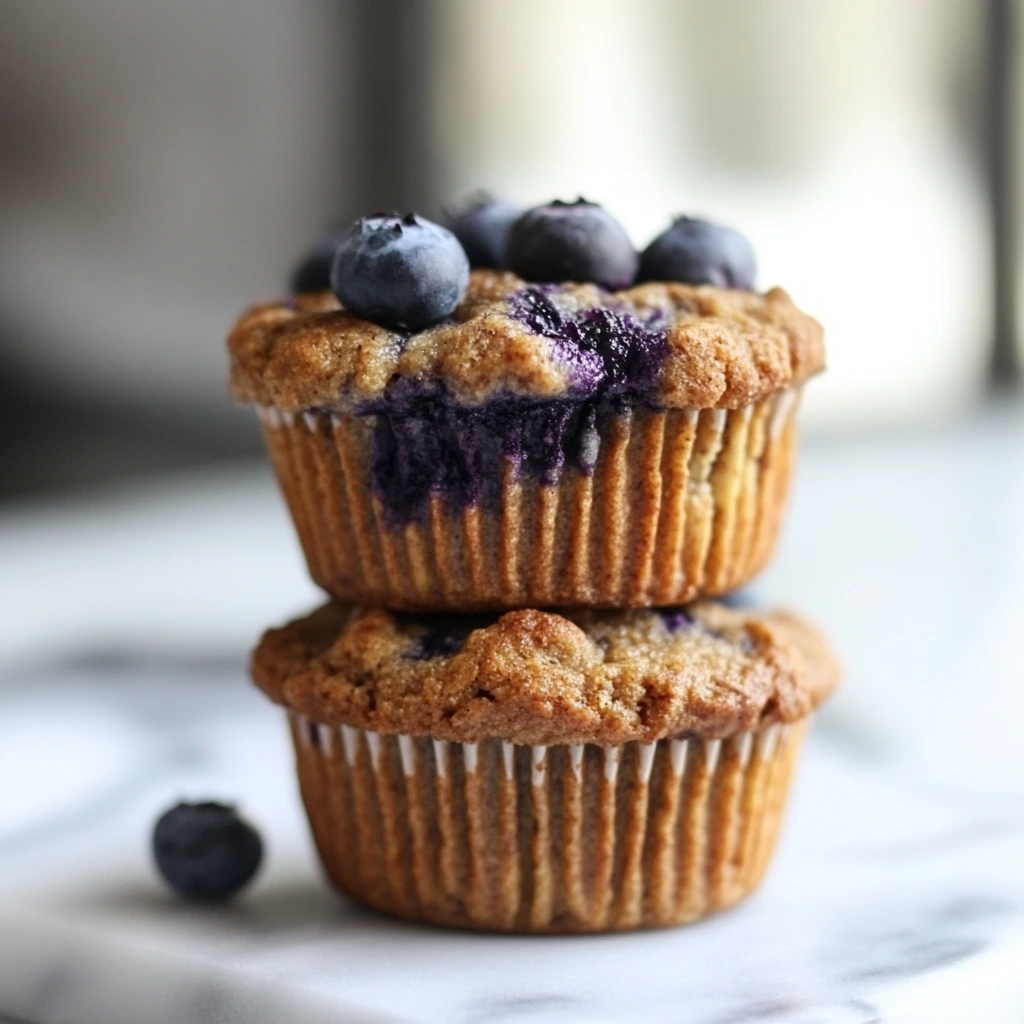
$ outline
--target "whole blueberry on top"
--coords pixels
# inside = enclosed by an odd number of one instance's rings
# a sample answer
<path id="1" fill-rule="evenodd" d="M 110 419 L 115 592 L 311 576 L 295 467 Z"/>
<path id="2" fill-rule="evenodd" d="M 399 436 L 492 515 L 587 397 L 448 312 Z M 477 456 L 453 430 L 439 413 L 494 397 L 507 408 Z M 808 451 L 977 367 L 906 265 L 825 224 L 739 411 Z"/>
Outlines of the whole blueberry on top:
<path id="1" fill-rule="evenodd" d="M 511 203 L 495 199 L 485 193 L 478 193 L 464 203 L 446 211 L 446 224 L 461 243 L 473 268 L 503 269 L 506 265 L 506 246 L 511 225 L 522 213 L 521 208 Z"/>
<path id="2" fill-rule="evenodd" d="M 289 283 L 292 294 L 330 290 L 330 273 L 335 253 L 345 234 L 345 230 L 337 230 L 327 234 L 315 243 L 295 266 L 292 272 Z"/>
<path id="3" fill-rule="evenodd" d="M 645 249 L 640 258 L 640 281 L 678 281 L 693 284 L 710 284 L 722 287 L 750 290 L 754 288 L 756 265 L 755 255 L 749 241 L 737 231 L 702 219 L 680 217 Z"/>
<path id="4" fill-rule="evenodd" d="M 529 210 L 515 221 L 509 234 L 507 249 L 508 267 L 525 280 L 537 282 L 593 282 L 609 289 L 622 289 L 632 284 L 636 276 L 638 257 L 623 227 L 601 207 L 581 199 L 570 204 L 558 201 Z"/>
<path id="5" fill-rule="evenodd" d="M 262 859 L 263 848 L 259 833 L 230 806 L 214 802 L 180 803 L 163 814 L 155 826 L 152 838 L 152 850 L 159 871 L 170 885 L 182 896 L 194 900 L 212 902 L 226 900 L 245 885 L 255 874 Z"/>
<path id="6" fill-rule="evenodd" d="M 359 220 L 342 240 L 335 254 L 331 272 L 331 287 L 341 303 L 352 312 L 382 326 L 395 330 L 416 331 L 442 321 L 456 309 L 468 286 L 469 262 L 461 244 L 450 231 L 411 212 L 403 217 L 393 214 L 376 214 Z"/>

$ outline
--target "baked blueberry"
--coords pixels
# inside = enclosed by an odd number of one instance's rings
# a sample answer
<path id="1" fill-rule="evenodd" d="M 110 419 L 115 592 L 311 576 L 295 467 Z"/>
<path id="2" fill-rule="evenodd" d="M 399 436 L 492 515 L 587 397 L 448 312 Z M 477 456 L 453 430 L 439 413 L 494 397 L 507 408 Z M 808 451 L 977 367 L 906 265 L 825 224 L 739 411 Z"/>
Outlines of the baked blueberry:
<path id="1" fill-rule="evenodd" d="M 668 229 L 654 239 L 640 256 L 640 281 L 678 281 L 693 284 L 706 284 L 752 291 L 756 274 L 756 262 L 753 250 L 748 240 L 735 230 L 702 219 L 685 217 L 677 218 Z"/>
<path id="2" fill-rule="evenodd" d="M 668 632 L 674 634 L 691 627 L 695 624 L 696 619 L 683 608 L 657 608 L 657 613 L 662 620 Z"/>
<path id="3" fill-rule="evenodd" d="M 495 199 L 484 192 L 471 197 L 466 202 L 446 211 L 446 224 L 462 245 L 473 268 L 503 269 L 506 265 L 506 251 L 508 235 L 512 224 L 522 213 L 521 208 L 511 203 Z"/>
<path id="4" fill-rule="evenodd" d="M 376 214 L 359 220 L 342 240 L 335 254 L 331 271 L 331 286 L 339 300 L 347 309 L 382 326 L 395 330 L 416 331 L 437 323 L 449 316 L 461 301 L 469 282 L 469 261 L 458 239 L 447 229 L 411 212 L 403 218 L 393 214 Z"/>
<path id="5" fill-rule="evenodd" d="M 510 269 L 526 280 L 536 282 L 593 282 L 612 290 L 627 287 L 633 283 L 637 271 L 638 257 L 623 227 L 601 207 L 581 199 L 571 203 L 558 201 L 529 210 L 514 222 L 508 237 L 507 262 Z"/>
<path id="6" fill-rule="evenodd" d="M 479 614 L 461 614 L 463 615 L 434 616 L 421 620 L 427 628 L 414 643 L 408 656 L 413 660 L 428 660 L 440 657 L 448 657 L 458 653 L 474 630 L 493 625 L 495 617 Z M 417 621 L 410 616 L 409 621 Z"/>
<path id="7" fill-rule="evenodd" d="M 290 289 L 293 294 L 324 291 L 330 289 L 330 276 L 334 255 L 345 234 L 340 230 L 326 235 L 313 245 L 295 267 L 290 278 Z"/>
<path id="8" fill-rule="evenodd" d="M 167 882 L 182 896 L 198 901 L 217 902 L 228 899 L 252 878 L 261 863 L 263 850 L 261 838 L 253 826 L 239 816 L 234 807 L 214 802 L 178 803 L 162 815 L 155 826 L 152 838 L 152 850 L 158 869 Z"/>

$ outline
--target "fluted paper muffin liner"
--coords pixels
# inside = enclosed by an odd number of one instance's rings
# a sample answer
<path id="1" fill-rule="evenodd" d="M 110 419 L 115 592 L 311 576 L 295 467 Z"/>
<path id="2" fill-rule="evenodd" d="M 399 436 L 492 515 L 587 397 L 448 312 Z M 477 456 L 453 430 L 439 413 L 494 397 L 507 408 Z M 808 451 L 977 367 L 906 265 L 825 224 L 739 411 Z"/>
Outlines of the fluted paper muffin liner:
<path id="1" fill-rule="evenodd" d="M 636 929 L 688 923 L 734 904 L 755 890 L 773 853 L 806 721 L 774 725 L 719 740 L 673 739 L 611 747 L 589 745 L 519 746 L 499 741 L 465 744 L 320 724 L 294 714 L 290 716 L 301 790 L 321 860 L 333 884 L 357 901 L 400 917 L 443 925 L 501 931 L 563 933 Z"/>
<path id="2" fill-rule="evenodd" d="M 407 610 L 475 610 L 554 606 L 620 607 L 676 604 L 737 589 L 758 573 L 773 552 L 788 491 L 794 453 L 797 388 L 735 410 L 656 410 L 638 407 L 612 418 L 600 441 L 593 473 L 565 468 L 552 484 L 519 473 L 513 460 L 496 453 L 491 468 L 500 485 L 500 501 L 454 507 L 439 495 L 432 498 L 423 521 L 392 523 L 371 479 L 373 417 L 312 411 L 296 415 L 261 406 L 259 412 L 275 469 L 314 580 L 338 600 Z"/>

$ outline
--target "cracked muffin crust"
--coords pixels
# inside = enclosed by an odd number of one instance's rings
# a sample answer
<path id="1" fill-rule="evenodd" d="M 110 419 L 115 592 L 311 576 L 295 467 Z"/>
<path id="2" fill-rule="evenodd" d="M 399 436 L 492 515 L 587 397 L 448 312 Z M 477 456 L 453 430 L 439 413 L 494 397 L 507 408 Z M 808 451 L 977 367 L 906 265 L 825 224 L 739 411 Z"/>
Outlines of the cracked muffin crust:
<path id="1" fill-rule="evenodd" d="M 282 628 L 266 632 L 252 658 L 254 680 L 275 701 L 316 722 L 350 725 L 380 733 L 418 735 L 465 743 L 499 739 L 519 744 L 620 744 L 689 736 L 711 739 L 805 718 L 826 698 L 838 681 L 838 668 L 825 642 L 813 628 L 789 613 L 758 613 L 703 600 L 683 610 L 594 612 L 518 610 L 499 616 L 411 616 L 332 603 Z"/>
<path id="2" fill-rule="evenodd" d="M 468 290 L 452 319 L 413 334 L 391 331 L 345 311 L 331 292 L 298 295 L 291 300 L 254 306 L 239 319 L 229 338 L 232 392 L 238 401 L 294 412 L 310 409 L 357 411 L 403 381 L 437 381 L 458 402 L 474 405 L 494 396 L 513 395 L 538 399 L 591 396 L 599 391 L 633 391 L 632 398 L 660 408 L 735 409 L 803 381 L 824 368 L 822 329 L 814 319 L 800 311 L 780 287 L 761 293 L 675 283 L 648 283 L 611 293 L 591 284 L 529 285 L 507 271 L 474 270 Z"/>

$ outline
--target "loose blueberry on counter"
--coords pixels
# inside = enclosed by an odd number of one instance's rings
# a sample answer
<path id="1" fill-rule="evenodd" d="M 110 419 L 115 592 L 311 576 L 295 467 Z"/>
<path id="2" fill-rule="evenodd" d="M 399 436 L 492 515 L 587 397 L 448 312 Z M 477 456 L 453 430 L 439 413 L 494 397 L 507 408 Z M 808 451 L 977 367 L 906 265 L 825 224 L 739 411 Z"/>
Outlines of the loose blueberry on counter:
<path id="1" fill-rule="evenodd" d="M 473 268 L 502 269 L 506 266 L 506 251 L 509 232 L 513 223 L 522 213 L 521 208 L 511 203 L 495 199 L 483 192 L 472 197 L 464 203 L 446 212 L 446 225 L 461 243 Z"/>
<path id="2" fill-rule="evenodd" d="M 557 201 L 529 210 L 514 222 L 508 237 L 507 258 L 508 267 L 525 280 L 543 283 L 571 281 L 576 282 L 593 282 L 612 290 L 626 288 L 634 282 L 639 258 L 622 226 L 601 207 L 581 199 L 571 203 Z"/>
<path id="3" fill-rule="evenodd" d="M 680 217 L 665 231 L 653 240 L 641 255 L 639 279 L 643 281 L 677 281 L 693 284 L 706 284 L 752 291 L 756 274 L 756 262 L 753 250 L 747 239 L 735 230 L 697 218 Z"/>
<path id="4" fill-rule="evenodd" d="M 330 287 L 330 273 L 335 253 L 345 234 L 342 230 L 328 234 L 318 241 L 306 254 L 295 267 L 290 278 L 290 289 L 292 294 L 327 291 Z"/>
<path id="5" fill-rule="evenodd" d="M 255 874 L 262 860 L 263 848 L 261 839 L 254 827 L 238 815 L 234 807 L 214 802 L 180 803 L 163 814 L 155 826 L 152 838 L 153 855 L 160 873 L 181 896 L 198 901 L 219 902 L 228 899 L 245 885 Z"/>
<path id="6" fill-rule="evenodd" d="M 453 313 L 467 289 L 469 277 L 469 261 L 458 239 L 447 229 L 411 212 L 403 217 L 391 214 L 377 214 L 359 220 L 342 241 L 334 257 L 331 273 L 331 288 L 345 308 L 377 324 L 394 330 L 417 331 L 439 322 Z"/>

